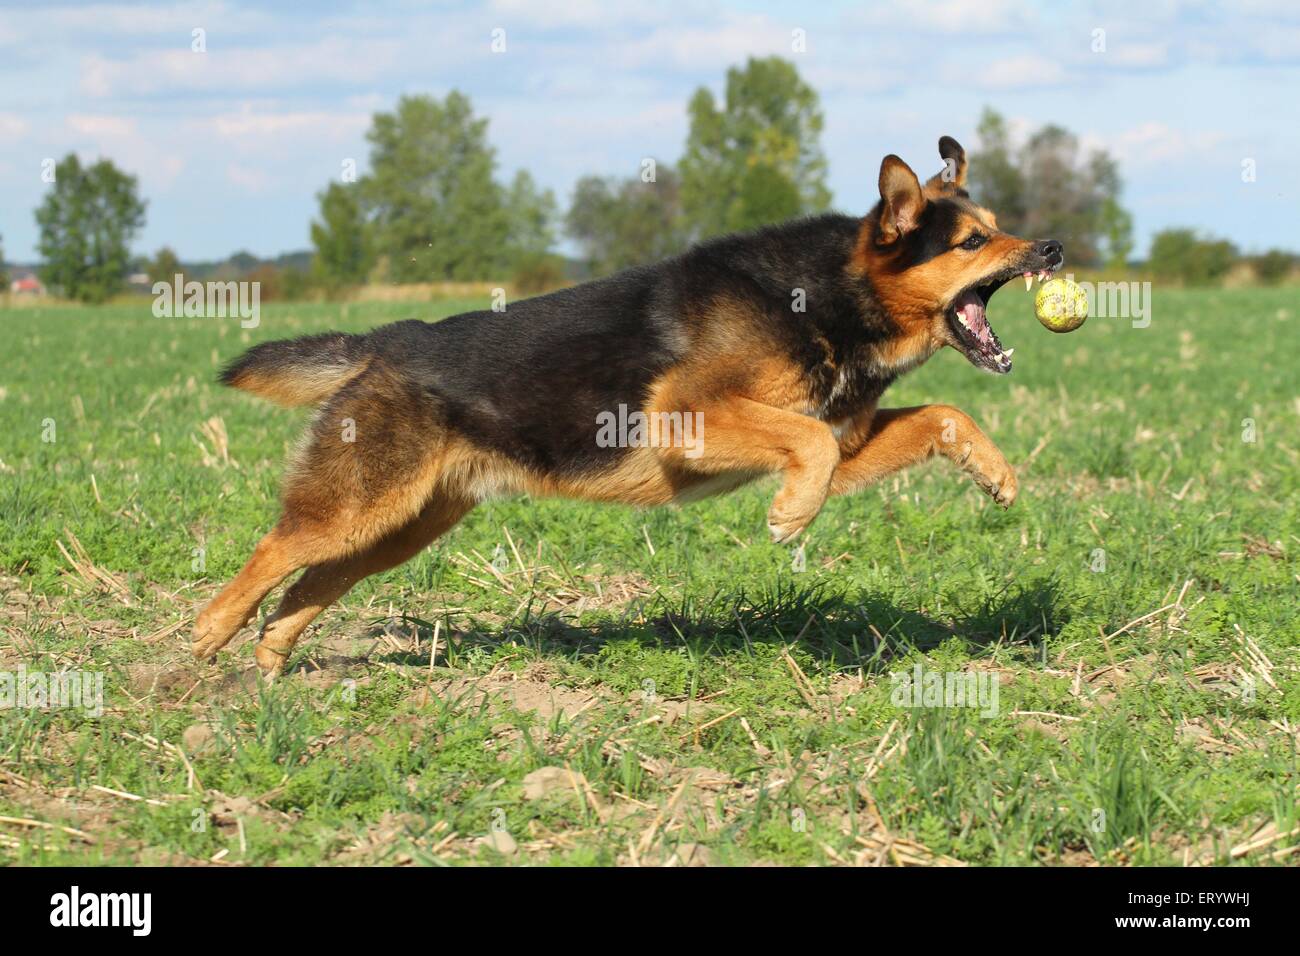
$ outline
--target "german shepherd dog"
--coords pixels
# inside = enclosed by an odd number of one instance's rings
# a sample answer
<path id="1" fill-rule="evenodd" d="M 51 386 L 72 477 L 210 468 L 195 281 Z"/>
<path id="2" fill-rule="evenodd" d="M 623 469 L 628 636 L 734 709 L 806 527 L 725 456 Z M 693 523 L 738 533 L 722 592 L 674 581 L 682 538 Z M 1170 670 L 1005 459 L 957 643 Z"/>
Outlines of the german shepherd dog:
<path id="1" fill-rule="evenodd" d="M 865 218 L 825 215 L 704 242 L 675 258 L 509 305 L 507 310 L 464 313 L 433 324 L 409 319 L 360 335 L 329 333 L 256 345 L 222 371 L 221 382 L 287 406 L 321 406 L 285 480 L 282 516 L 239 573 L 197 617 L 192 653 L 210 658 L 249 621 L 272 589 L 298 568 L 306 569 L 264 624 L 254 656 L 264 674 L 278 675 L 307 624 L 358 581 L 413 557 L 484 499 L 518 492 L 651 506 L 710 496 L 775 472 L 782 480 L 766 518 L 774 540 L 787 543 L 811 524 L 829 495 L 847 494 L 937 454 L 949 458 L 1004 508 L 1017 497 L 1017 477 L 999 450 L 966 414 L 948 405 L 878 408 L 881 395 L 894 380 L 948 345 L 987 372 L 1006 374 L 1013 364 L 985 317 L 987 301 L 1008 280 L 1053 272 L 1064 263 L 1061 242 L 1018 238 L 999 231 L 994 214 L 969 199 L 965 153 L 955 139 L 938 141 L 945 168 L 924 184 L 897 155 L 885 156 L 879 174 L 880 201 Z M 701 423 L 695 446 L 679 438 L 601 440 L 601 429 L 628 409 L 671 427 L 688 419 Z"/>

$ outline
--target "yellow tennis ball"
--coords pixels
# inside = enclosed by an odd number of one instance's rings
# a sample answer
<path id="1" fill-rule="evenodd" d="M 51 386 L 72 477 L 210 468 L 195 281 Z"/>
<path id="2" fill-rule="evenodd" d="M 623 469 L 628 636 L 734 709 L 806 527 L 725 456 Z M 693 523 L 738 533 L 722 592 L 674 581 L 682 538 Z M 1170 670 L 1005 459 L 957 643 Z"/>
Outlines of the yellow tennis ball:
<path id="1" fill-rule="evenodd" d="M 1042 325 L 1054 332 L 1063 333 L 1073 331 L 1083 324 L 1088 315 L 1088 301 L 1084 290 L 1077 284 L 1067 279 L 1055 278 L 1043 283 L 1035 296 L 1035 314 Z"/>

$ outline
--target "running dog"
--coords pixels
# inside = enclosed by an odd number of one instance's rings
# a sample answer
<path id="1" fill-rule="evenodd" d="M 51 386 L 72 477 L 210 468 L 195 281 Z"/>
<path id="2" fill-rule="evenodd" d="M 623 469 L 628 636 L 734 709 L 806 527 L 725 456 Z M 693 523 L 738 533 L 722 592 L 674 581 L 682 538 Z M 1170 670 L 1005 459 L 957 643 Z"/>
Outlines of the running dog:
<path id="1" fill-rule="evenodd" d="M 774 473 L 782 480 L 766 518 L 774 540 L 786 543 L 808 528 L 829 496 L 850 493 L 937 454 L 949 458 L 1004 508 L 1017 497 L 1017 477 L 999 450 L 966 413 L 947 405 L 881 409 L 879 399 L 892 382 L 949 345 L 982 370 L 1006 375 L 1013 362 L 986 319 L 987 301 L 1005 282 L 1017 277 L 1046 276 L 1064 263 L 1060 241 L 1020 239 L 999 230 L 993 213 L 972 201 L 966 189 L 966 154 L 954 139 L 938 141 L 945 169 L 924 184 L 897 155 L 885 156 L 879 173 L 879 203 L 863 218 L 829 214 L 708 241 L 672 259 L 508 305 L 507 310 L 464 313 L 435 323 L 409 319 L 361 335 L 329 333 L 256 345 L 223 370 L 221 382 L 287 406 L 320 406 L 284 483 L 282 515 L 239 573 L 199 615 L 192 636 L 195 657 L 210 658 L 247 624 L 268 594 L 294 571 L 306 569 L 264 623 L 254 657 L 264 674 L 278 675 L 307 624 L 362 578 L 405 562 L 447 531 L 484 499 L 521 492 L 648 506 L 707 497 Z M 626 423 L 629 409 L 640 415 L 634 437 L 610 428 L 611 415 Z M 688 442 L 672 429 L 689 419 L 700 424 Z"/>

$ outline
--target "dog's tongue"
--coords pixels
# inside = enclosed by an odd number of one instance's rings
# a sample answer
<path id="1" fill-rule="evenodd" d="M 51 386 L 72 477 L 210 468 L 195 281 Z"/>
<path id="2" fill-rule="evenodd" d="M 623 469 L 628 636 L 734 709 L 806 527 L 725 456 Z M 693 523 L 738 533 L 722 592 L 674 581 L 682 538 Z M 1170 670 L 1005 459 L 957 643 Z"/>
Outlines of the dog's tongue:
<path id="1" fill-rule="evenodd" d="M 987 323 L 984 304 L 978 295 L 973 291 L 968 291 L 955 303 L 954 307 L 958 314 L 964 318 L 966 327 L 973 333 L 982 344 L 987 344 L 989 340 L 989 327 Z"/>

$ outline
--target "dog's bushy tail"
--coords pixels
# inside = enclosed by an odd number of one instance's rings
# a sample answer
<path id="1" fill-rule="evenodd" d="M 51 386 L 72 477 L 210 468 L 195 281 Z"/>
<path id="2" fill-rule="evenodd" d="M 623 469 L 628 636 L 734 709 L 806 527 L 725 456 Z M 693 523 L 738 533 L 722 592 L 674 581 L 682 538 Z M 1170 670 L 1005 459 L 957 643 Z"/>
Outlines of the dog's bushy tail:
<path id="1" fill-rule="evenodd" d="M 366 336 L 334 332 L 328 332 L 294 339 L 266 342 L 254 346 L 224 368 L 218 377 L 222 384 L 250 392 L 284 406 L 313 405 L 325 400 L 362 372 L 368 364 L 370 356 L 365 344 Z"/>

